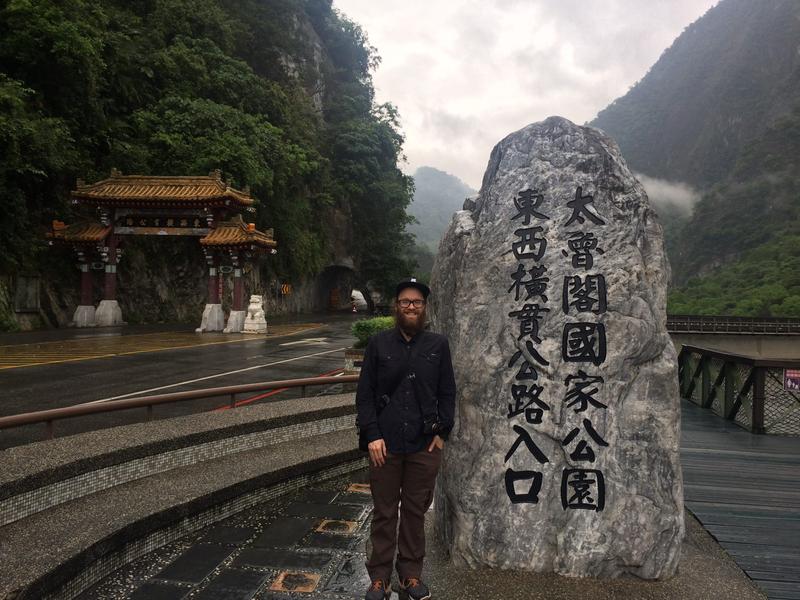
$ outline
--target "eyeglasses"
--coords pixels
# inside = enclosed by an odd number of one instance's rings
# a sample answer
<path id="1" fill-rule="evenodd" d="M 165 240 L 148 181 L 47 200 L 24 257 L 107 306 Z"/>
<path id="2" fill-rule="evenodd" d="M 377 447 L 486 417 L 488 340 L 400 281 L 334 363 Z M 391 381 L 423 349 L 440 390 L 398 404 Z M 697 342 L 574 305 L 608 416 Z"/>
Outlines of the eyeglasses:
<path id="1" fill-rule="evenodd" d="M 407 308 L 412 305 L 416 308 L 420 308 L 425 304 L 425 300 L 419 299 L 410 300 L 408 299 L 401 299 L 397 301 L 398 305 L 403 308 Z"/>

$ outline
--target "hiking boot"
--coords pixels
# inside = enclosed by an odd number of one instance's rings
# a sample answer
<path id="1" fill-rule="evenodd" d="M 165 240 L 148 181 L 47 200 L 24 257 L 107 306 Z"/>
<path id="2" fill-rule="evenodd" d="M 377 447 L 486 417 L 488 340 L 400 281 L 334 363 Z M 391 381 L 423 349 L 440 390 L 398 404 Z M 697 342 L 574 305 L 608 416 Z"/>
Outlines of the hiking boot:
<path id="1" fill-rule="evenodd" d="M 372 583 L 367 591 L 365 595 L 365 600 L 388 600 L 391 595 L 391 590 L 388 586 L 388 582 L 380 579 L 372 580 Z"/>
<path id="2" fill-rule="evenodd" d="M 432 597 L 428 588 L 420 579 L 411 577 L 401 580 L 399 586 L 399 593 L 401 598 L 408 598 L 412 600 L 427 600 Z"/>

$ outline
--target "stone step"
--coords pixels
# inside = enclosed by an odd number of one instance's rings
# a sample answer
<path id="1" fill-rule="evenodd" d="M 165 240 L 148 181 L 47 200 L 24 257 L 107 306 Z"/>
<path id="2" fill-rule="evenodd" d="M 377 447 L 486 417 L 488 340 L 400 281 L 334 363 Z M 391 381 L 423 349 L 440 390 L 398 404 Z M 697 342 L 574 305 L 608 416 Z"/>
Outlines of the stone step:
<path id="1" fill-rule="evenodd" d="M 295 439 L 300 436 L 354 428 L 354 395 L 340 395 L 273 402 L 231 410 L 204 413 L 95 431 L 12 448 L 0 452 L 0 526 L 67 501 L 142 477 L 225 455 Z"/>
<path id="2" fill-rule="evenodd" d="M 365 455 L 358 451 L 352 415 L 346 413 L 335 418 L 346 417 L 349 425 L 327 433 L 319 433 L 316 422 L 306 420 L 295 439 L 207 458 L 118 484 L 50 507 L 0 527 L 0 598 L 19 600 L 26 599 L 71 598 L 117 569 L 146 554 L 189 533 L 229 517 L 241 511 L 312 483 L 341 475 L 366 466 Z M 299 425 L 290 421 L 300 413 L 296 413 L 283 426 Z"/>

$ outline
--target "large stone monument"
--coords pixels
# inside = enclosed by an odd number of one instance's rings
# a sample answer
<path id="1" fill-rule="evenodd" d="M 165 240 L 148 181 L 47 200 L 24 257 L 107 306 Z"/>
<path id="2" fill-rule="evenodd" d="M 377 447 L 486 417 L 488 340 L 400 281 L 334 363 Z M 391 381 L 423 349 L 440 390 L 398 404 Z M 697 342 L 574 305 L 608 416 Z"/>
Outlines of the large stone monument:
<path id="1" fill-rule="evenodd" d="M 552 117 L 507 136 L 493 149 L 479 196 L 457 213 L 442 241 L 432 275 L 433 328 L 449 336 L 458 387 L 456 424 L 444 457 L 435 505 L 437 529 L 456 564 L 554 572 L 570 576 L 615 577 L 626 573 L 649 579 L 671 576 L 677 567 L 684 530 L 682 480 L 679 459 L 679 406 L 676 355 L 666 330 L 666 288 L 668 273 L 661 230 L 642 187 L 628 169 L 615 142 L 597 130 Z"/>

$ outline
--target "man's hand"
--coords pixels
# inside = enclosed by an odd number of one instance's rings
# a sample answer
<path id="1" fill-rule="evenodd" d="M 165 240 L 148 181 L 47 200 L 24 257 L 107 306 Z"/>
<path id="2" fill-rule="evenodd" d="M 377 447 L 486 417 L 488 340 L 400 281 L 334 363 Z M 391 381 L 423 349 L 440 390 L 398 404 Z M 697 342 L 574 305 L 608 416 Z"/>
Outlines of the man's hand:
<path id="1" fill-rule="evenodd" d="M 428 452 L 432 452 L 435 447 L 441 450 L 444 446 L 444 441 L 439 435 L 435 435 L 430 444 L 428 448 Z"/>
<path id="2" fill-rule="evenodd" d="M 368 448 L 371 462 L 373 466 L 380 467 L 384 465 L 387 453 L 386 447 L 383 439 L 378 439 L 368 444 Z"/>

